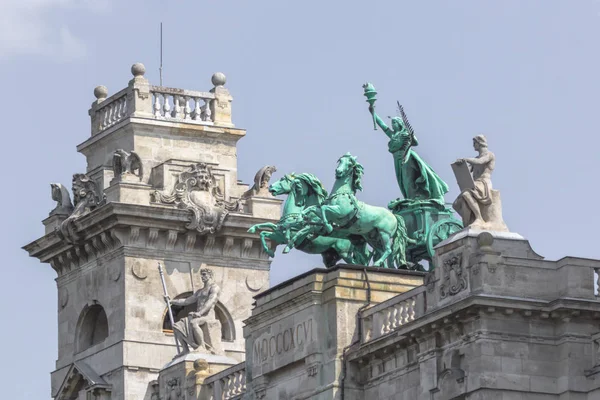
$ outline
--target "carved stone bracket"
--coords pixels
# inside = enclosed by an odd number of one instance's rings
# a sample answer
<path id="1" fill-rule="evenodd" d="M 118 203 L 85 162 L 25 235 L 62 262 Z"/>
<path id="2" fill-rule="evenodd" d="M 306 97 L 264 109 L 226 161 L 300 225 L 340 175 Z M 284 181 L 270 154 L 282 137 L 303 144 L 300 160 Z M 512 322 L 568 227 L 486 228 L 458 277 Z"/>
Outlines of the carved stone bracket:
<path id="1" fill-rule="evenodd" d="M 96 258 L 109 251 L 121 246 L 121 240 L 118 238 L 115 229 L 103 232 L 89 239 L 85 240 L 85 242 L 76 244 L 55 256 L 50 261 L 53 268 L 60 276 L 71 271 L 76 268 Z M 111 272 L 111 279 L 116 280 L 119 278 L 115 273 Z"/>
<path id="2" fill-rule="evenodd" d="M 462 255 L 460 254 L 455 256 L 450 257 L 443 262 L 443 268 L 442 275 L 443 273 L 442 283 L 440 286 L 440 296 L 442 299 L 448 296 L 453 296 L 467 288 L 467 280 L 466 275 L 462 266 Z"/>
<path id="3" fill-rule="evenodd" d="M 201 234 L 213 234 L 220 230 L 226 217 L 230 211 L 240 210 L 240 200 L 233 202 L 227 202 L 216 184 L 210 167 L 205 163 L 193 164 L 189 169 L 180 174 L 172 191 L 168 194 L 155 191 L 152 196 L 155 203 L 174 205 L 182 209 L 188 209 L 191 213 L 191 220 L 185 229 L 194 230 Z"/>

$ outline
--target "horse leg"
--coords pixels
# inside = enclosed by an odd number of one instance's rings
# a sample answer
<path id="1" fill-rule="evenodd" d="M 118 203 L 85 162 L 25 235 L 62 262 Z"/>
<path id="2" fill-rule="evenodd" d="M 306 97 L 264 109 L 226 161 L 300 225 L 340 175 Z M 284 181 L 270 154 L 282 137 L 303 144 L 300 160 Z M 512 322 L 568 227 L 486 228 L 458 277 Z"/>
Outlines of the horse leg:
<path id="1" fill-rule="evenodd" d="M 271 257 L 275 257 L 275 254 L 273 250 L 271 250 L 266 242 L 267 238 L 273 242 L 277 244 L 275 245 L 282 243 L 282 241 L 276 239 L 279 239 L 281 235 L 276 232 L 261 231 L 260 236 L 261 241 L 264 251 Z"/>
<path id="2" fill-rule="evenodd" d="M 249 233 L 254 233 L 258 230 L 270 229 L 275 230 L 277 227 L 277 225 L 273 223 L 262 223 L 251 226 L 248 230 Z"/>
<path id="3" fill-rule="evenodd" d="M 300 243 L 306 239 L 311 232 L 311 230 L 314 228 L 310 225 L 307 226 L 299 230 L 292 238 L 287 240 L 286 242 L 287 244 L 283 252 L 285 254 L 289 253 L 290 250 L 295 247 L 296 243 Z"/>
<path id="4" fill-rule="evenodd" d="M 388 233 L 380 230 L 379 235 L 379 239 L 382 245 L 383 251 L 379 259 L 374 262 L 374 266 L 379 267 L 382 263 L 386 261 L 388 257 L 392 254 L 392 250 L 391 235 Z"/>
<path id="5" fill-rule="evenodd" d="M 338 239 L 333 243 L 332 247 L 347 264 L 355 264 L 356 262 L 353 257 L 352 252 L 353 247 L 351 242 L 347 239 Z"/>

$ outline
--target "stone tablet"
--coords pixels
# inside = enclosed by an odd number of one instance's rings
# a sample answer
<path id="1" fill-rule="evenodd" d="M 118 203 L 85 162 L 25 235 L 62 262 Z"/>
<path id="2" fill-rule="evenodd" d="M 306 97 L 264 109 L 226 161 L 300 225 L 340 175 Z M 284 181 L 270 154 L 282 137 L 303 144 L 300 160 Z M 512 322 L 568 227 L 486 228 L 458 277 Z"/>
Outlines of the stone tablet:
<path id="1" fill-rule="evenodd" d="M 454 173 L 458 184 L 461 191 L 462 192 L 469 189 L 474 189 L 475 186 L 474 181 L 468 166 L 467 162 L 459 163 L 455 163 L 457 162 L 451 164 Z"/>

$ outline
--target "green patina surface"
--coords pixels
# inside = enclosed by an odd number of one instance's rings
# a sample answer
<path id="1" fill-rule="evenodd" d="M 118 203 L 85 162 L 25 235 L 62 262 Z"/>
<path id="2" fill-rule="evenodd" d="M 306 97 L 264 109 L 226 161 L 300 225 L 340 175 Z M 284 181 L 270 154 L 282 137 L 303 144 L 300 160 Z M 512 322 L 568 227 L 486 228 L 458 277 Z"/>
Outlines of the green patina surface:
<path id="1" fill-rule="evenodd" d="M 377 92 L 371 83 L 362 85 L 376 131 L 378 125 L 389 138 L 388 151 L 392 154 L 396 178 L 402 197 L 388 203 L 388 209 L 366 204 L 357 199 L 356 192 L 362 190 L 363 166 L 349 152 L 340 158 L 335 172 L 336 180 L 329 195 L 315 176 L 310 174 L 288 174 L 270 186 L 269 191 L 274 195 L 288 194 L 280 221 L 276 224 L 258 224 L 249 229 L 251 233 L 259 231 L 264 249 L 271 257 L 275 256 L 268 242 L 285 245 L 284 254 L 294 248 L 312 254 L 321 254 L 325 265 L 329 267 L 334 265 L 341 259 L 348 263 L 395 268 L 421 269 L 420 260 L 432 262 L 435 246 L 463 227 L 462 223 L 454 217 L 453 211 L 445 205 L 444 196 L 449 190 L 448 186 L 413 148 L 419 143 L 402 107 L 398 104 L 400 116 L 391 119 L 391 128 L 374 112 Z"/>

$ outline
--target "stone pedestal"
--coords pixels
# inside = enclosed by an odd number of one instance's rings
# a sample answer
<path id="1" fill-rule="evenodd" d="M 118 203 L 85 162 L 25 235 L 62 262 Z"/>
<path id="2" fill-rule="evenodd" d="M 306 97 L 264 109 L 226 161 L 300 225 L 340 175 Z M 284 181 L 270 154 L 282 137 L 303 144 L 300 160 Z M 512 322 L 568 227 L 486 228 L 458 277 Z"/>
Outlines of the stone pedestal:
<path id="1" fill-rule="evenodd" d="M 54 232 L 56 228 L 59 228 L 61 224 L 68 216 L 66 215 L 54 214 L 56 215 L 51 215 L 47 218 L 42 221 L 44 225 L 45 229 L 45 235 Z"/>
<path id="2" fill-rule="evenodd" d="M 232 366 L 238 362 L 228 357 L 193 352 L 175 359 L 164 367 L 159 373 L 158 381 L 158 392 L 161 399 L 208 400 L 207 390 L 203 390 L 203 385 L 206 378 Z"/>
<path id="3" fill-rule="evenodd" d="M 246 367 L 247 399 L 257 398 L 274 399 L 279 398 L 334 399 L 341 398 L 340 387 L 344 372 L 343 358 L 348 346 L 361 340 L 362 333 L 357 321 L 357 314 L 360 310 L 405 292 L 421 284 L 423 273 L 351 266 L 337 266 L 331 269 L 316 269 L 281 284 L 256 296 L 256 306 L 244 329 L 246 344 Z M 349 391 L 354 383 L 346 382 Z"/>
<path id="4" fill-rule="evenodd" d="M 148 205 L 150 201 L 150 194 L 153 190 L 151 186 L 147 184 L 141 183 L 137 177 L 132 177 L 132 178 L 116 181 L 113 179 L 110 186 L 105 191 L 107 202 L 117 202 L 131 204 L 137 204 Z"/>
<path id="5" fill-rule="evenodd" d="M 252 197 L 247 200 L 249 211 L 253 215 L 258 218 L 263 218 L 267 220 L 278 220 L 281 215 L 281 201 L 273 197 Z"/>

